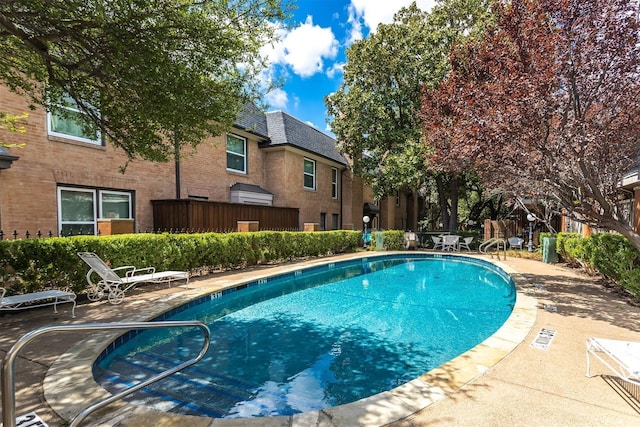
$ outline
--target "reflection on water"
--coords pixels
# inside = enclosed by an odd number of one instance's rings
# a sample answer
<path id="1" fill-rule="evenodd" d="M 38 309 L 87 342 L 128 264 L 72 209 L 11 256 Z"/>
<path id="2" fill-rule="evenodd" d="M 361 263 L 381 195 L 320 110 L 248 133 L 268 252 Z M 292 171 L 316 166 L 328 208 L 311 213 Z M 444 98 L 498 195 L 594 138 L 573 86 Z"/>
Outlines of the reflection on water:
<path id="1" fill-rule="evenodd" d="M 249 417 L 293 414 L 348 403 L 393 388 L 438 366 L 471 348 L 495 332 L 511 313 L 515 297 L 514 287 L 500 275 L 477 264 L 441 259 L 411 260 L 387 260 L 383 263 L 370 262 L 360 265 L 302 274 L 233 292 L 181 312 L 172 319 L 205 319 L 212 331 L 211 347 L 204 359 L 186 372 L 160 382 L 133 397 L 134 402 L 174 412 L 213 417 Z M 184 332 L 148 331 L 131 340 L 107 356 L 94 369 L 96 377 L 107 389 L 114 391 L 148 377 L 195 354 L 202 338 L 197 329 Z"/>

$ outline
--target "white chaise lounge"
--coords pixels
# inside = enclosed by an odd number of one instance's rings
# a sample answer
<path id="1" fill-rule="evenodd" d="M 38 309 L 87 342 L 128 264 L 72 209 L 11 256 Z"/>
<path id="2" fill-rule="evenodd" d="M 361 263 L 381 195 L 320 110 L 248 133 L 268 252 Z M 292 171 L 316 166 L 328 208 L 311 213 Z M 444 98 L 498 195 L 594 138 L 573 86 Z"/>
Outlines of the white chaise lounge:
<path id="1" fill-rule="evenodd" d="M 633 384 L 640 385 L 640 342 L 595 338 L 592 337 L 587 339 L 587 347 L 586 351 L 587 361 L 587 371 L 586 376 L 591 378 L 590 367 L 590 356 L 594 356 L 599 360 L 620 378 Z"/>
<path id="2" fill-rule="evenodd" d="M 76 294 L 70 291 L 60 290 L 48 290 L 23 294 L 8 296 L 5 297 L 6 289 L 2 287 L 0 290 L 0 312 L 7 311 L 13 311 L 22 310 L 39 306 L 44 306 L 53 305 L 55 314 L 57 314 L 57 305 L 64 303 L 73 303 L 72 312 L 72 317 L 75 318 Z"/>
<path id="3" fill-rule="evenodd" d="M 176 280 L 185 280 L 188 288 L 189 277 L 189 273 L 185 271 L 168 271 L 156 272 L 154 267 L 147 267 L 138 269 L 134 266 L 125 266 L 114 268 L 109 267 L 99 256 L 92 252 L 78 252 L 78 256 L 91 267 L 86 276 L 89 286 L 87 294 L 90 301 L 96 301 L 102 298 L 106 295 L 110 304 L 119 304 L 123 301 L 126 291 L 138 284 L 143 283 L 169 283 Z M 98 282 L 94 283 L 92 279 L 93 272 L 101 278 Z"/>

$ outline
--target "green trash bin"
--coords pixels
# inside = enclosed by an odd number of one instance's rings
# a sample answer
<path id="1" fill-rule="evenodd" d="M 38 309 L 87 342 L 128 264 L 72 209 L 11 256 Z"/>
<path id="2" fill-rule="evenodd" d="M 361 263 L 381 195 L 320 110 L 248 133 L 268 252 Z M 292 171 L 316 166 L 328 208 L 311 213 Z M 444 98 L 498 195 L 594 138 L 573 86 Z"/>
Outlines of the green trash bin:
<path id="1" fill-rule="evenodd" d="M 384 234 L 382 231 L 378 231 L 374 233 L 373 232 L 373 236 L 375 241 L 375 250 L 378 251 L 383 251 L 384 249 Z"/>
<path id="2" fill-rule="evenodd" d="M 556 250 L 556 238 L 552 237 L 543 237 L 543 263 L 554 263 L 558 262 L 558 258 Z"/>

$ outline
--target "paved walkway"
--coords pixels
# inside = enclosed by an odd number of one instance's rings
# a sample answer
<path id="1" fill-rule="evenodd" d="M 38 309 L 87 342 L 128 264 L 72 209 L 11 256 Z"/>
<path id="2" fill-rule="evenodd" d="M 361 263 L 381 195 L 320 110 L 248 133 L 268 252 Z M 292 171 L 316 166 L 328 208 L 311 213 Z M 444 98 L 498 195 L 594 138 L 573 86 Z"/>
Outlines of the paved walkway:
<path id="1" fill-rule="evenodd" d="M 519 292 L 537 299 L 539 309 L 535 323 L 528 336 L 505 358 L 479 378 L 467 384 L 457 392 L 404 419 L 390 424 L 396 427 L 436 425 L 457 426 L 489 425 L 494 426 L 617 426 L 640 425 L 640 405 L 608 377 L 585 378 L 585 340 L 591 336 L 640 341 L 640 308 L 629 304 L 621 296 L 608 291 L 589 277 L 569 268 L 516 258 L 509 258 L 503 263 L 520 273 Z M 80 304 L 76 310 L 76 319 L 70 319 L 70 307 L 63 305 L 55 317 L 50 306 L 0 317 L 0 356 L 4 356 L 18 338 L 39 327 L 52 324 L 107 322 L 129 319 L 140 307 L 184 293 L 183 287 L 147 286 L 128 295 L 121 306 L 113 306 L 105 302 Z M 39 338 L 24 349 L 16 364 L 17 415 L 35 411 L 52 427 L 66 425 L 45 400 L 42 384 L 49 369 L 60 356 L 78 342 L 88 337 L 89 333 L 61 333 Z M 277 270 L 281 267 L 259 267 L 241 271 L 216 274 L 193 280 L 192 287 L 206 286 L 213 282 L 224 283 L 235 279 L 240 275 L 246 277 Z M 529 346 L 541 328 L 553 329 L 557 333 L 548 351 Z M 597 374 L 609 374 L 596 360 L 592 371 Z M 125 420 L 112 425 L 130 426 Z M 175 424 L 157 423 L 163 426 Z"/>
<path id="2" fill-rule="evenodd" d="M 511 354 L 482 377 L 469 384 L 459 392 L 394 425 L 398 427 L 421 426 L 624 426 L 640 425 L 640 405 L 619 388 L 615 381 L 607 380 L 600 376 L 585 378 L 585 341 L 592 336 L 634 341 L 640 341 L 640 308 L 630 305 L 622 298 L 614 293 L 609 292 L 591 278 L 574 269 L 509 257 L 505 263 L 518 271 L 532 284 L 543 284 L 544 291 L 535 286 L 520 287 L 519 291 L 537 297 L 539 309 L 535 325 L 526 339 Z M 547 351 L 530 347 L 541 328 L 555 329 L 556 335 Z M 596 361 L 592 367 L 592 373 L 609 375 L 609 371 Z M 544 305 L 556 307 L 556 312 L 544 310 Z"/>

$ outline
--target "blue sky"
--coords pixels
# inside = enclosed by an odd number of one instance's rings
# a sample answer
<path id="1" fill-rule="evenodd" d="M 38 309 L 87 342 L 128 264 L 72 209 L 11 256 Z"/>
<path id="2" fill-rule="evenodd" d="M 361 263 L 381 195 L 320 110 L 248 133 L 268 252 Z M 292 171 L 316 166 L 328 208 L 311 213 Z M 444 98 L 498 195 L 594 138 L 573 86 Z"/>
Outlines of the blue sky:
<path id="1" fill-rule="evenodd" d="M 297 8 L 293 13 L 294 28 L 280 31 L 280 41 L 276 46 L 265 48 L 263 52 L 270 60 L 271 66 L 266 75 L 285 77 L 285 83 L 282 88 L 269 92 L 264 100 L 269 106 L 268 111 L 281 110 L 333 136 L 326 121 L 327 117 L 324 97 L 337 90 L 342 82 L 342 69 L 346 61 L 345 50 L 355 41 L 366 37 L 375 30 L 378 24 L 392 22 L 394 14 L 401 8 L 409 5 L 413 0 L 296 0 Z M 430 10 L 436 0 L 416 0 L 417 6 L 424 10 Z"/>

